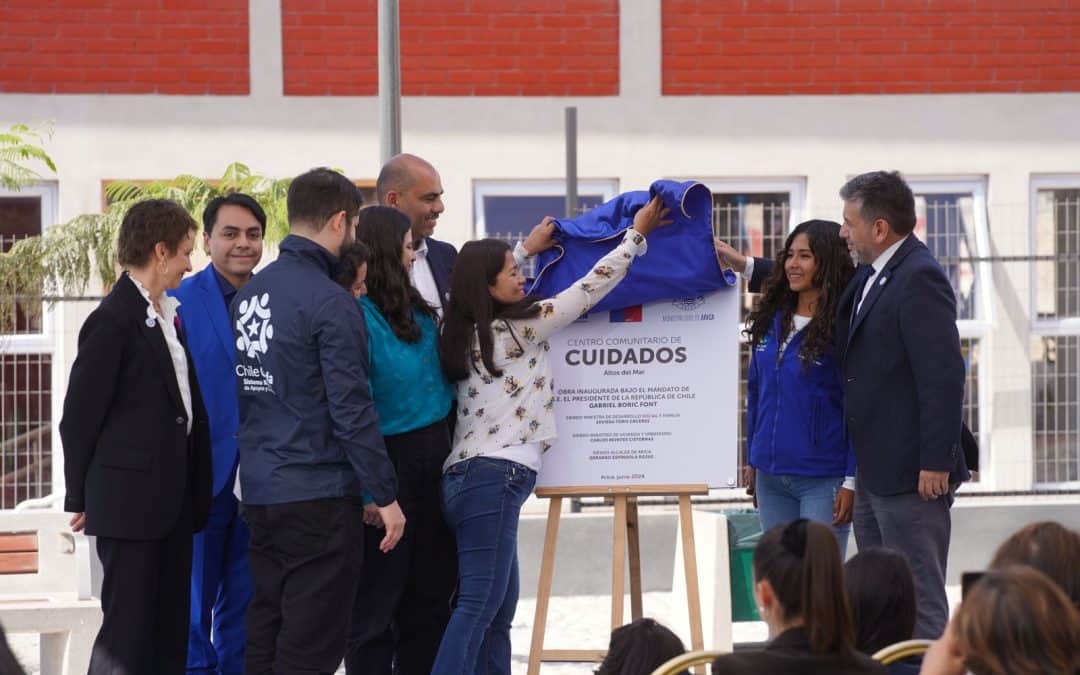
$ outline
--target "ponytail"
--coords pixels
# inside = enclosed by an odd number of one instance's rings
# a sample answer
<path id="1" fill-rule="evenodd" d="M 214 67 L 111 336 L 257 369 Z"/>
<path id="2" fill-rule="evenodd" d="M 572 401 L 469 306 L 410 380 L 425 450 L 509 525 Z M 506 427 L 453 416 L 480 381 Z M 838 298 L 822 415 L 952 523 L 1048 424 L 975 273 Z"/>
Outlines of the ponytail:
<path id="1" fill-rule="evenodd" d="M 854 629 L 843 583 L 843 570 L 835 537 L 827 526 L 800 518 L 788 524 L 772 528 L 763 536 L 754 553 L 754 573 L 758 580 L 768 580 L 788 619 L 802 619 L 813 653 L 822 655 L 851 652 L 854 644 Z"/>

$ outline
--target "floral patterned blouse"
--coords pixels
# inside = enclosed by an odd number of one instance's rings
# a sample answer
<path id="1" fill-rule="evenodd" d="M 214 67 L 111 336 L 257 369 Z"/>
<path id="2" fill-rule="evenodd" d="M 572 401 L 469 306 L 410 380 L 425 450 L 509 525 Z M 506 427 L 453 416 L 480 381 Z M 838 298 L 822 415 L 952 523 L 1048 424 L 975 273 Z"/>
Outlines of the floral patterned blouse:
<path id="1" fill-rule="evenodd" d="M 554 413 L 554 384 L 548 359 L 549 337 L 584 314 L 616 286 L 625 276 L 634 258 L 645 253 L 647 246 L 644 236 L 631 228 L 617 247 L 600 260 L 585 277 L 552 298 L 538 302 L 541 311 L 535 318 L 516 320 L 496 319 L 492 324 L 494 343 L 493 362 L 503 376 L 494 378 L 484 367 L 478 345 L 478 338 L 474 338 L 471 376 L 457 384 L 458 415 L 453 448 L 444 465 L 444 470 L 456 463 L 477 456 L 500 457 L 523 463 L 533 470 L 539 470 L 542 453 L 547 450 L 556 438 Z M 519 265 L 528 257 L 520 243 L 513 252 Z"/>

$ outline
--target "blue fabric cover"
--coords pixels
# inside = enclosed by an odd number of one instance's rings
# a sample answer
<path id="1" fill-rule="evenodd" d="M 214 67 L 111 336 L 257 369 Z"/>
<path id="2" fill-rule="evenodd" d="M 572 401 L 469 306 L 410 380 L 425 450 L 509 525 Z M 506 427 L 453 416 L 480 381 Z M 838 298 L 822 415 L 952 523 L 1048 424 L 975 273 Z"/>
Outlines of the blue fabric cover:
<path id="1" fill-rule="evenodd" d="M 722 270 L 718 264 L 713 243 L 712 220 L 712 193 L 702 183 L 658 180 L 646 191 L 627 192 L 576 218 L 556 220 L 557 245 L 537 255 L 537 273 L 528 292 L 544 297 L 554 296 L 587 274 L 595 263 L 619 244 L 626 229 L 632 227 L 634 214 L 655 195 L 660 195 L 674 222 L 657 230 L 648 237 L 648 253 L 635 261 L 625 279 L 590 311 L 606 311 L 661 300 L 700 296 L 736 284 L 737 277 L 732 270 Z"/>

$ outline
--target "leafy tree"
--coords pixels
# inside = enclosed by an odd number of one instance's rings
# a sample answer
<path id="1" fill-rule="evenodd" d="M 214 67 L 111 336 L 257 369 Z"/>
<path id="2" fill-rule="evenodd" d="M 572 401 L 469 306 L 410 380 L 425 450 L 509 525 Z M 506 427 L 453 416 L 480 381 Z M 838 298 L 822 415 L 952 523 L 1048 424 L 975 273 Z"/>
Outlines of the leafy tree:
<path id="1" fill-rule="evenodd" d="M 115 181 L 105 187 L 107 205 L 102 213 L 80 215 L 69 221 L 46 229 L 43 235 L 21 239 L 6 253 L 0 253 L 0 333 L 10 331 L 16 320 L 16 301 L 29 314 L 39 311 L 43 301 L 52 301 L 66 293 L 82 294 L 88 283 L 95 280 L 107 289 L 117 278 L 119 269 L 116 263 L 116 236 L 124 214 L 133 203 L 151 198 L 166 198 L 179 202 L 199 223 L 206 204 L 214 197 L 239 191 L 252 195 L 267 212 L 267 240 L 272 243 L 279 241 L 288 233 L 286 198 L 290 179 L 272 179 L 253 173 L 244 163 L 229 164 L 220 180 L 209 181 L 190 175 L 182 175 L 170 180 L 149 182 Z M 41 179 L 40 175 L 25 167 L 26 161 L 39 160 L 55 172 L 55 167 L 41 146 L 42 137 L 23 126 L 16 126 L 7 134 L 0 134 L 0 180 L 16 189 Z"/>

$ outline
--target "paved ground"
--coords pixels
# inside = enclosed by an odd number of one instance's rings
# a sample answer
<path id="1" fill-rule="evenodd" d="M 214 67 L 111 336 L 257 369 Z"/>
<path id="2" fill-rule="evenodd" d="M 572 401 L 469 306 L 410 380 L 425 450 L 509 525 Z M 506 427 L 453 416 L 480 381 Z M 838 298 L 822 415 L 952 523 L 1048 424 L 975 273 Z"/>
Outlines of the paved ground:
<path id="1" fill-rule="evenodd" d="M 610 599 L 602 593 L 610 586 L 610 566 L 611 526 L 610 513 L 596 508 L 585 514 L 566 515 L 560 528 L 559 545 L 548 624 L 547 648 L 605 648 L 609 635 Z M 1027 522 L 1054 519 L 1074 528 L 1080 528 L 1080 497 L 1074 494 L 1007 498 L 973 497 L 959 500 L 954 511 L 948 580 L 952 605 L 958 600 L 960 572 L 984 568 L 1000 541 Z M 645 613 L 669 625 L 689 643 L 683 600 L 674 598 L 671 589 L 675 542 L 675 516 L 669 508 L 651 508 L 642 512 L 642 557 Z M 519 533 L 523 596 L 520 602 L 512 633 L 514 674 L 525 673 L 533 619 L 536 579 L 545 523 L 543 500 L 531 504 Z M 38 675 L 37 636 L 15 635 L 8 638 L 29 673 Z M 735 642 L 758 642 L 766 638 L 763 624 L 735 624 Z M 543 675 L 591 674 L 592 664 L 555 664 L 542 667 Z"/>

